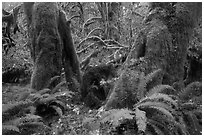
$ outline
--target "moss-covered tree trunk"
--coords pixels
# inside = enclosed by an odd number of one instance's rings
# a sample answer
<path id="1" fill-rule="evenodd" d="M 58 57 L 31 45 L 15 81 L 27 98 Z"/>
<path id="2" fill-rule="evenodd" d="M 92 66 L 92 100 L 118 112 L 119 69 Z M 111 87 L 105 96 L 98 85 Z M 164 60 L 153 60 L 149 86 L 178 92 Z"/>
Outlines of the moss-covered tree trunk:
<path id="1" fill-rule="evenodd" d="M 81 82 L 79 67 L 79 63 L 74 47 L 72 39 L 71 34 L 69 23 L 66 18 L 65 13 L 58 7 L 57 3 L 47 3 L 49 2 L 33 3 L 24 3 L 24 9 L 27 19 L 29 35 L 29 40 L 31 44 L 31 55 L 33 59 L 34 63 L 34 67 L 32 76 L 31 81 L 31 88 L 37 90 L 43 89 L 43 88 L 47 87 L 50 80 L 53 77 L 61 74 L 62 66 L 64 64 L 65 73 L 66 75 L 66 79 L 69 85 L 69 90 L 73 90 L 77 89 L 75 81 Z"/>
<path id="2" fill-rule="evenodd" d="M 168 3 L 161 4 L 157 3 L 154 3 L 151 11 L 147 17 L 144 22 L 144 29 L 141 30 L 137 37 L 134 45 L 125 63 L 124 69 L 112 92 L 108 98 L 106 105 L 105 104 L 106 109 L 127 107 L 131 108 L 138 100 L 138 93 L 141 88 L 139 85 L 146 80 L 141 81 L 142 77 L 156 70 L 161 69 L 160 74 L 157 75 L 157 79 L 152 80 L 151 87 L 148 87 L 149 89 L 159 84 L 179 85 L 179 87 L 183 85 L 184 65 L 186 57 L 187 48 L 192 31 L 196 23 L 198 18 L 201 17 L 202 9 L 202 3 L 176 3 L 174 6 Z"/>
<path id="3" fill-rule="evenodd" d="M 26 5 L 24 5 L 27 10 L 27 15 L 30 20 L 28 22 L 30 28 L 29 30 L 32 49 L 31 54 L 32 52 L 32 56 L 34 63 L 34 67 L 32 76 L 31 81 L 31 88 L 37 90 L 39 90 L 46 87 L 49 81 L 52 77 L 56 75 L 60 75 L 60 74 L 62 67 L 61 57 L 62 55 L 62 43 L 58 29 L 58 25 L 59 11 L 56 3 L 29 3 Z"/>

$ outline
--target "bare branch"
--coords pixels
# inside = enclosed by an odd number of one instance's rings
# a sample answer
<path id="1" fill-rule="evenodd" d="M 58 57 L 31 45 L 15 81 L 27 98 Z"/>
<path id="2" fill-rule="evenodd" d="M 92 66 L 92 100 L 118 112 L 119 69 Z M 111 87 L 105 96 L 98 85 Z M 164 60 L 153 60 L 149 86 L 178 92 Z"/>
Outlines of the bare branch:
<path id="1" fill-rule="evenodd" d="M 101 32 L 105 31 L 101 28 L 96 28 L 92 30 L 92 32 L 91 30 L 87 36 L 88 37 L 93 33 L 97 31 L 103 31 Z"/>
<path id="2" fill-rule="evenodd" d="M 105 43 L 109 45 L 117 45 L 119 47 L 129 48 L 129 46 L 127 46 L 123 45 L 116 41 L 112 39 L 107 39 L 109 40 L 104 40 Z"/>
<path id="3" fill-rule="evenodd" d="M 103 19 L 100 17 L 91 17 L 93 18 L 89 18 L 83 25 L 83 30 L 86 26 L 87 27 L 91 24 L 97 21 L 98 20 L 99 21 Z"/>
<path id="4" fill-rule="evenodd" d="M 81 18 L 81 16 L 79 15 L 76 15 L 72 16 L 72 17 L 67 20 L 70 21 L 75 18 Z"/>
<path id="5" fill-rule="evenodd" d="M 102 39 L 100 37 L 96 36 L 90 36 L 92 37 L 88 37 L 83 40 L 79 43 L 78 48 L 80 48 L 82 44 L 83 44 L 88 41 L 93 41 L 96 42 L 94 41 L 99 42 L 103 45 L 106 45 Z"/>

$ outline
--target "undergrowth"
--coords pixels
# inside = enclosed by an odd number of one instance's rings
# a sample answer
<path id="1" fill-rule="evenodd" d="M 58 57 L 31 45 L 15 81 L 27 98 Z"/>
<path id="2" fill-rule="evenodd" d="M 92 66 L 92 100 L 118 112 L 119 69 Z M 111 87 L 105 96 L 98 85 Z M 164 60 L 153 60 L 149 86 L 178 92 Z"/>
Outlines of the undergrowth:
<path id="1" fill-rule="evenodd" d="M 172 86 L 166 85 L 159 85 L 152 87 L 149 85 L 151 80 L 156 78 L 156 77 L 159 70 L 142 77 L 141 76 L 137 92 L 138 97 L 136 98 L 140 100 L 134 105 L 133 109 L 124 108 L 122 109 L 117 109 L 105 110 L 103 106 L 99 110 L 97 115 L 93 118 L 87 117 L 84 122 L 84 126 L 89 129 L 90 129 L 89 134 L 116 134 L 125 135 L 129 134 L 150 135 L 193 135 L 191 134 L 200 135 L 202 132 L 202 111 L 201 107 L 202 91 L 202 84 L 199 82 L 195 82 L 190 84 L 179 94 Z M 149 89 L 146 87 L 151 87 Z"/>
<path id="2" fill-rule="evenodd" d="M 51 121 L 56 117 L 57 118 L 62 117 L 67 107 L 67 106 L 66 102 L 75 94 L 64 87 L 68 84 L 64 81 L 63 81 L 57 85 L 53 88 L 52 89 L 46 88 L 39 91 L 30 90 L 30 92 L 26 92 L 21 94 L 19 98 L 17 103 L 3 104 L 2 109 L 2 121 L 3 125 L 2 128 L 3 134 L 35 134 L 37 130 L 38 132 L 36 133 L 44 134 L 48 134 L 50 130 L 49 123 Z M 52 84 L 54 80 L 57 80 L 55 76 L 53 80 L 52 78 L 48 87 Z M 39 132 L 39 128 L 41 132 Z"/>
<path id="3" fill-rule="evenodd" d="M 42 134 L 46 135 L 51 134 L 60 135 L 69 134 L 76 135 L 80 134 L 103 135 L 111 134 L 118 135 L 194 135 L 200 135 L 202 130 L 202 84 L 199 82 L 194 82 L 189 84 L 180 92 L 176 91 L 172 86 L 159 84 L 161 85 L 152 86 L 152 80 L 156 79 L 157 74 L 161 71 L 157 70 L 145 76 L 141 74 L 139 85 L 136 91 L 137 95 L 136 97 L 138 101 L 135 103 L 132 109 L 127 108 L 106 110 L 104 105 L 97 110 L 86 110 L 83 103 L 79 108 L 75 106 L 71 106 L 70 100 L 76 97 L 76 93 L 69 91 L 66 87 L 67 83 L 63 81 L 52 88 L 46 88 L 36 92 L 31 90 L 30 93 L 24 93 L 19 97 L 19 101 L 17 103 L 7 104 L 3 104 L 2 109 L 2 120 L 3 124 L 2 128 L 3 134 Z"/>

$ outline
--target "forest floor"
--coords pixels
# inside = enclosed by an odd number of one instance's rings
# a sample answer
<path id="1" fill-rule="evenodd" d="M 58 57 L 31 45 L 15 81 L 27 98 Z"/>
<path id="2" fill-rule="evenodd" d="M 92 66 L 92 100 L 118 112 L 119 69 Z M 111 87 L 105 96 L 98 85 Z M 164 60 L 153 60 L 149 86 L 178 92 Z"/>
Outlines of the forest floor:
<path id="1" fill-rule="evenodd" d="M 81 102 L 73 99 L 71 100 L 67 104 L 66 103 L 67 109 L 62 117 L 52 117 L 51 119 L 47 119 L 43 121 L 50 129 L 47 131 L 40 131 L 39 129 L 38 133 L 34 133 L 36 136 L 36 134 L 57 135 L 70 135 L 68 134 L 75 135 L 81 135 L 94 134 L 98 134 L 96 133 L 91 133 L 86 129 L 88 128 L 83 125 L 84 122 L 83 121 L 92 117 L 97 114 L 97 110 L 91 110 L 87 107 Z M 7 84 L 2 84 L 2 104 L 5 104 L 18 102 L 19 97 L 20 97 L 23 92 L 28 92 L 29 90 L 30 85 L 29 84 L 25 85 L 15 84 L 11 84 L 5 83 Z"/>

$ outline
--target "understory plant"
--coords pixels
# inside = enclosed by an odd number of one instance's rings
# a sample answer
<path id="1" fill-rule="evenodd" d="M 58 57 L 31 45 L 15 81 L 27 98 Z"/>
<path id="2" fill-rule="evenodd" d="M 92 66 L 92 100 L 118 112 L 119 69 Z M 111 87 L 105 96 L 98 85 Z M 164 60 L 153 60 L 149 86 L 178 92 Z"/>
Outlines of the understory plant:
<path id="1" fill-rule="evenodd" d="M 53 117 L 61 117 L 64 113 L 67 107 L 66 108 L 66 103 L 74 94 L 74 93 L 68 90 L 67 90 L 65 81 L 63 81 L 58 84 L 52 89 L 46 88 L 39 91 L 35 91 L 31 90 L 30 92 L 22 93 L 20 97 L 19 98 L 18 102 L 11 104 L 3 104 L 2 111 L 2 121 L 3 125 L 2 128 L 3 134 L 32 134 L 37 133 L 44 134 L 48 134 L 51 128 L 48 125 L 50 124 L 46 121 L 52 120 Z"/>
<path id="2" fill-rule="evenodd" d="M 86 118 L 84 121 L 84 126 L 90 130 L 89 134 L 129 134 L 152 135 L 190 135 L 194 134 L 198 135 L 201 134 L 202 128 L 202 114 L 201 103 L 197 100 L 201 100 L 202 86 L 200 82 L 195 82 L 190 84 L 179 93 L 171 86 L 167 85 L 162 85 L 150 86 L 152 79 L 155 79 L 159 70 L 149 74 L 149 75 L 141 77 L 137 91 L 137 98 L 138 102 L 134 104 L 133 108 L 128 108 L 104 110 L 104 106 L 100 108 L 98 114 L 93 118 Z M 191 93 L 197 93 L 195 94 L 189 94 Z M 188 94 L 191 97 L 187 97 Z"/>

